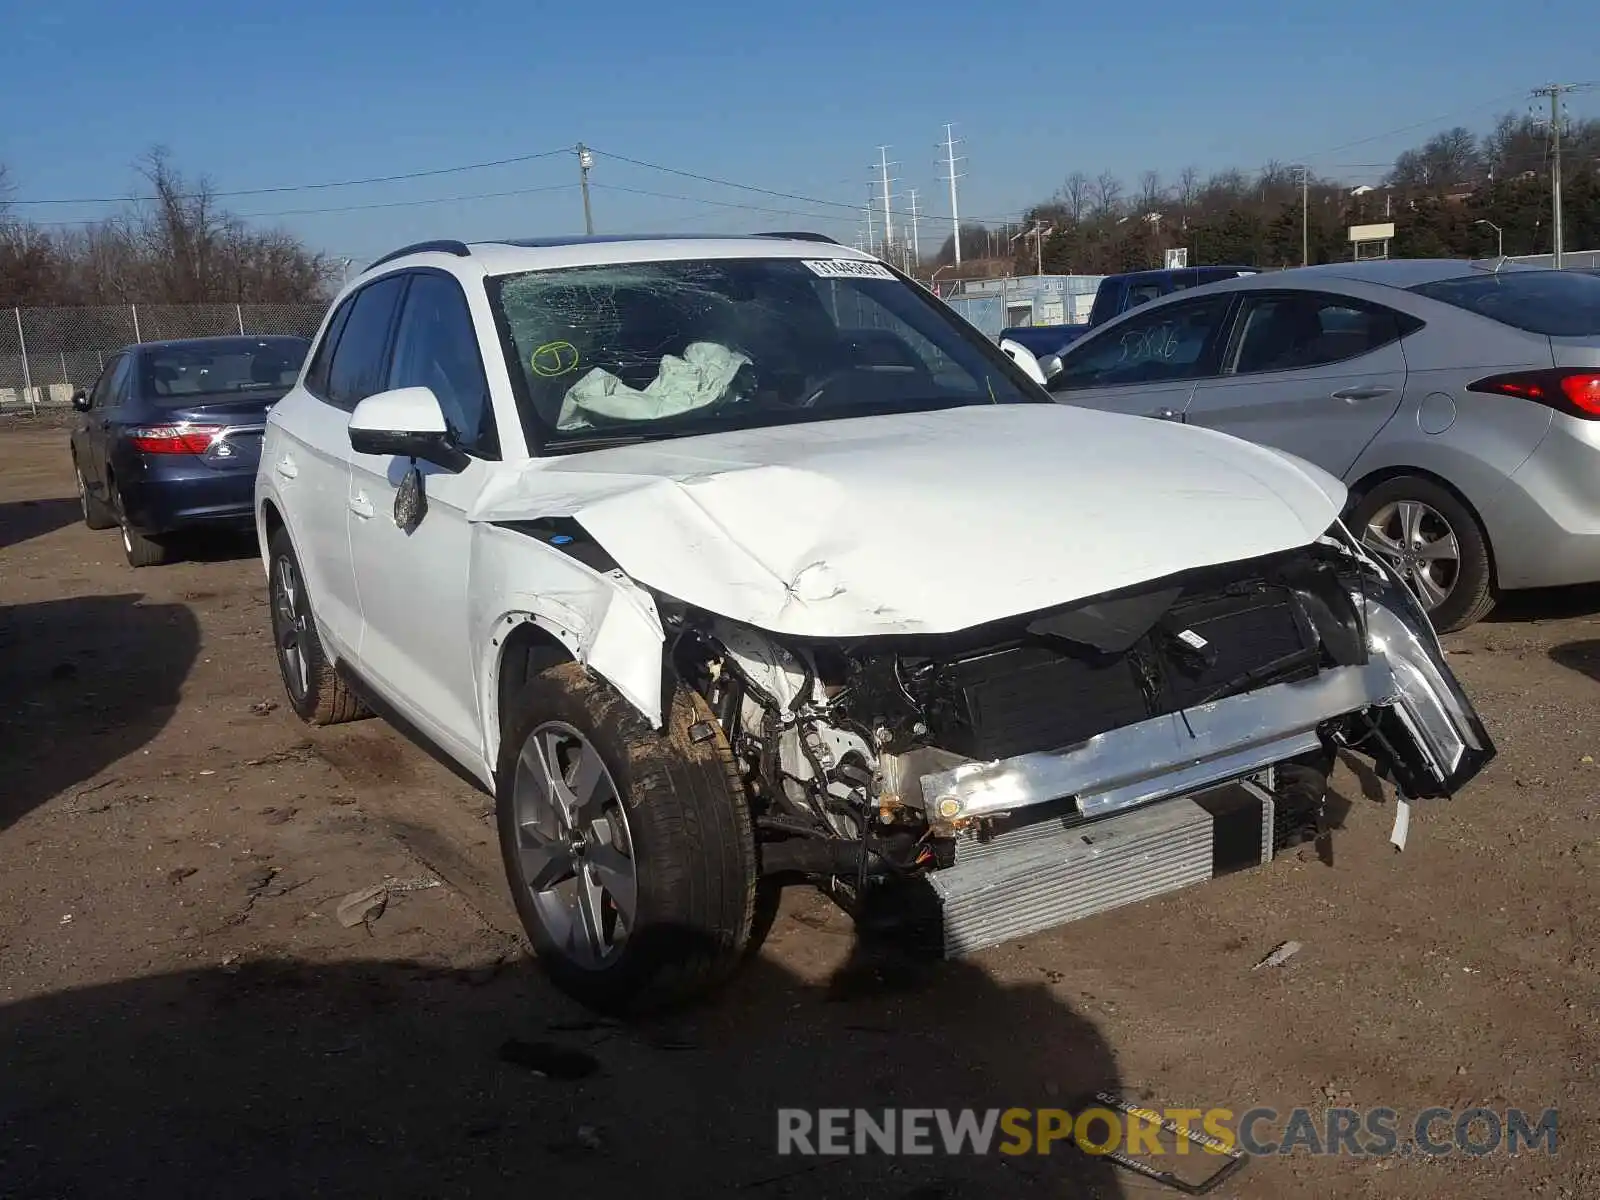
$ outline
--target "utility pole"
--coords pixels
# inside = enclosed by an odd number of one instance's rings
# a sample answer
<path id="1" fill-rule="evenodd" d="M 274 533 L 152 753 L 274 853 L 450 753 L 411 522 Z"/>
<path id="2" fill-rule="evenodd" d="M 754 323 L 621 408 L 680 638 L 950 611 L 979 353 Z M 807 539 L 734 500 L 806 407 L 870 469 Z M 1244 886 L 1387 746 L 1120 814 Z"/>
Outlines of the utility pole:
<path id="1" fill-rule="evenodd" d="M 1553 268 L 1562 269 L 1564 262 L 1564 234 L 1562 200 L 1562 164 L 1561 155 L 1562 97 L 1565 93 L 1590 89 L 1597 86 L 1593 83 L 1577 84 L 1553 84 L 1532 90 L 1535 97 L 1546 96 L 1550 99 L 1551 161 L 1552 216 L 1552 232 Z"/>
<path id="2" fill-rule="evenodd" d="M 867 252 L 872 254 L 874 242 L 874 229 L 872 211 L 872 186 L 869 182 L 868 189 L 868 201 L 865 209 L 866 217 L 866 224 Z"/>
<path id="3" fill-rule="evenodd" d="M 956 165 L 959 160 L 953 152 L 958 140 L 953 138 L 953 124 L 945 123 L 946 137 L 943 145 L 946 154 L 945 161 L 946 173 L 950 191 L 950 199 L 954 252 L 954 264 L 959 267 L 961 263 L 961 238 L 957 189 L 956 180 L 962 176 L 957 174 Z"/>
<path id="4" fill-rule="evenodd" d="M 918 227 L 919 215 L 917 205 L 917 190 L 913 188 L 909 191 L 910 220 L 911 232 L 912 254 L 913 263 L 920 265 L 920 249 L 918 233 Z"/>
<path id="5" fill-rule="evenodd" d="M 891 180 L 888 174 L 890 164 L 886 156 L 888 147 L 880 145 L 880 172 L 884 217 L 884 245 L 885 257 L 893 256 L 893 233 L 891 190 Z"/>
<path id="6" fill-rule="evenodd" d="M 576 147 L 580 169 L 580 180 L 584 212 L 586 234 L 592 236 L 594 232 L 589 187 L 589 172 L 593 164 L 593 154 L 581 141 Z"/>
<path id="7" fill-rule="evenodd" d="M 1302 266 L 1309 265 L 1309 240 L 1308 201 L 1309 169 L 1304 166 L 1296 167 L 1301 188 L 1302 208 Z"/>

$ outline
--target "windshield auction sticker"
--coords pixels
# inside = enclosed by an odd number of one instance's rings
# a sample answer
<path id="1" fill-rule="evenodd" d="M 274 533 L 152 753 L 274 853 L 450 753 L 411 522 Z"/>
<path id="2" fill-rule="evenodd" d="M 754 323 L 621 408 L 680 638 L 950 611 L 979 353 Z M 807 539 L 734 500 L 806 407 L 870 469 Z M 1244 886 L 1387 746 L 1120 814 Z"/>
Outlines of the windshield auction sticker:
<path id="1" fill-rule="evenodd" d="M 893 273 L 881 263 L 861 260 L 802 260 L 817 275 L 828 278 L 856 278 L 895 279 Z"/>

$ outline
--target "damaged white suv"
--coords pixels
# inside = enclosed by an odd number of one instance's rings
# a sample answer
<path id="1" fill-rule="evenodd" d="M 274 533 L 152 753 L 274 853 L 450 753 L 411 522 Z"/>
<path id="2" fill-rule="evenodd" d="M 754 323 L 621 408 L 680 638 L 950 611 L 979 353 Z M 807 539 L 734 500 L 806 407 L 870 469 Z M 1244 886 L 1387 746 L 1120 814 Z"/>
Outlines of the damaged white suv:
<path id="1" fill-rule="evenodd" d="M 495 794 L 504 863 L 526 931 L 557 984 L 598 1009 L 638 1010 L 695 996 L 728 974 L 760 934 L 762 901 L 785 880 L 819 881 L 855 913 L 889 914 L 951 956 L 1270 859 L 1285 844 L 1322 830 L 1327 774 L 1341 745 L 1373 758 L 1405 800 L 1449 796 L 1495 754 L 1417 602 L 1340 525 L 1343 485 L 1300 460 L 1211 431 L 1062 406 L 930 293 L 872 258 L 813 236 L 583 240 L 414 245 L 374 264 L 339 295 L 294 388 L 270 413 L 255 496 L 278 658 L 293 708 L 315 724 L 383 712 Z"/>

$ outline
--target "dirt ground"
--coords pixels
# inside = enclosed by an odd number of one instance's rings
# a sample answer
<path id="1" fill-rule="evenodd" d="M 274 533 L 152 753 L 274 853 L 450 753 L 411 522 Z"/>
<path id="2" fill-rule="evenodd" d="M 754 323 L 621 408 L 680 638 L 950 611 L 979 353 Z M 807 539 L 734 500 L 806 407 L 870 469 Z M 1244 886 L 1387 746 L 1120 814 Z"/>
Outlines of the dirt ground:
<path id="1" fill-rule="evenodd" d="M 849 923 L 813 893 L 791 892 L 758 960 L 714 1003 L 672 1019 L 625 1027 L 597 1021 L 547 988 L 531 963 L 504 891 L 486 799 L 377 720 L 311 732 L 286 709 L 270 646 L 262 570 L 248 542 L 195 546 L 196 560 L 133 572 L 111 532 L 92 533 L 79 521 L 62 426 L 14 418 L 0 437 L 0 1196 L 496 1196 L 517 1193 L 886 1197 L 1177 1195 L 1058 1145 L 1050 1156 L 781 1158 L 775 1151 L 778 1107 L 1049 1107 L 1097 1085 L 1155 1106 L 1397 1109 L 1401 1126 L 1425 1107 L 1561 1110 L 1558 1156 L 1263 1157 L 1216 1194 L 1274 1200 L 1320 1197 L 1595 1197 L 1600 1189 L 1593 1125 L 1600 1114 L 1600 896 L 1600 592 L 1526 597 L 1449 643 L 1454 662 L 1500 745 L 1498 761 L 1457 800 L 1417 808 L 1404 854 L 1387 844 L 1394 810 L 1376 780 L 1343 769 L 1335 784 L 1347 811 L 1329 863 L 1309 853 L 945 965 L 858 946 Z M 350 929 L 335 918 L 341 897 L 387 880 L 392 892 L 382 915 Z M 1269 949 L 1292 938 L 1303 948 L 1284 966 L 1251 970 Z"/>

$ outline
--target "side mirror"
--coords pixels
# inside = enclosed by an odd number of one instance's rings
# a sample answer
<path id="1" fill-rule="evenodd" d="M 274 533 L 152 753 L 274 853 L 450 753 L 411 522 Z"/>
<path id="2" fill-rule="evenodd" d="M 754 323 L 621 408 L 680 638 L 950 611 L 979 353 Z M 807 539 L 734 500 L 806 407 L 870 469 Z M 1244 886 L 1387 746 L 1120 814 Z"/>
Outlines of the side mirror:
<path id="1" fill-rule="evenodd" d="M 360 401 L 352 413 L 348 429 L 350 444 L 357 453 L 413 458 L 432 463 L 452 473 L 463 471 L 471 460 L 451 439 L 441 406 L 431 388 L 419 386 L 402 388 L 376 393 Z"/>
<path id="2" fill-rule="evenodd" d="M 1047 380 L 1055 377 L 1061 371 L 1063 366 L 1061 358 L 1058 354 L 1049 354 L 1039 360 L 1039 365 Z"/>
<path id="3" fill-rule="evenodd" d="M 87 391 L 81 387 L 73 391 L 71 395 L 71 404 L 74 409 L 80 412 L 85 412 L 89 410 L 89 399 Z"/>
<path id="4" fill-rule="evenodd" d="M 1035 356 L 1023 346 L 1007 337 L 999 342 L 999 349 L 1013 360 L 1033 381 L 1042 387 L 1047 380 Z"/>

